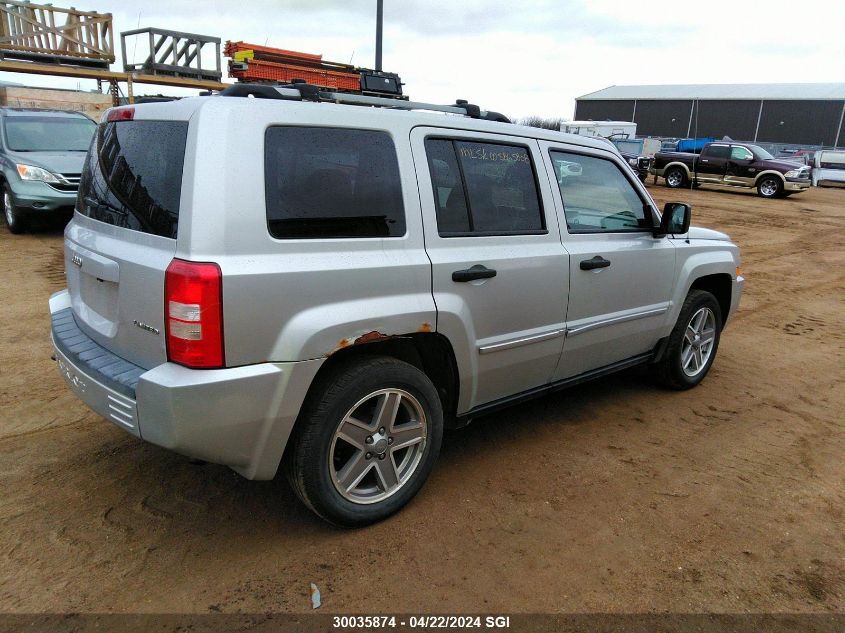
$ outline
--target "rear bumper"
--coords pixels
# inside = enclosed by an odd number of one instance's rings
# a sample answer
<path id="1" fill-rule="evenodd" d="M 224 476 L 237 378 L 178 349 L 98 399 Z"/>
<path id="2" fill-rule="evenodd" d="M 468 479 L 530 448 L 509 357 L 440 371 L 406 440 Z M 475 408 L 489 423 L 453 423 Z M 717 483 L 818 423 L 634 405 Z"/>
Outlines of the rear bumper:
<path id="1" fill-rule="evenodd" d="M 51 296 L 50 309 L 53 320 L 52 337 L 60 372 L 68 386 L 94 411 L 139 438 L 189 456 L 229 466 L 249 479 L 270 479 L 274 477 L 303 400 L 322 360 L 282 363 L 268 363 L 216 370 L 193 370 L 170 362 L 148 370 L 133 365 L 109 352 L 90 339 L 76 326 L 67 290 Z"/>

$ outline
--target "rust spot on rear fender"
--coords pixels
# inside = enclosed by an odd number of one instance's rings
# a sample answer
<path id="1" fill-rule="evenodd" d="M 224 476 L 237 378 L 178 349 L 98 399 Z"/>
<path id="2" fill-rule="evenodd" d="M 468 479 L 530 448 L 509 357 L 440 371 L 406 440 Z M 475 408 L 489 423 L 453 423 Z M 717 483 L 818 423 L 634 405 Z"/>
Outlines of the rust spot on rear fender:
<path id="1" fill-rule="evenodd" d="M 389 336 L 384 334 L 377 331 L 372 331 L 362 335 L 355 340 L 354 344 L 359 344 L 372 342 L 389 338 Z"/>
<path id="2" fill-rule="evenodd" d="M 353 340 L 346 338 L 341 339 L 336 348 L 327 354 L 326 355 L 327 357 L 345 348 L 355 345 L 363 344 L 386 340 L 393 338 L 399 337 L 402 335 L 390 335 L 382 333 L 378 331 L 371 331 L 357 337 Z M 428 326 L 430 329 L 430 325 L 426 323 L 424 326 Z M 429 330 L 419 330 L 422 331 L 431 331 Z"/>

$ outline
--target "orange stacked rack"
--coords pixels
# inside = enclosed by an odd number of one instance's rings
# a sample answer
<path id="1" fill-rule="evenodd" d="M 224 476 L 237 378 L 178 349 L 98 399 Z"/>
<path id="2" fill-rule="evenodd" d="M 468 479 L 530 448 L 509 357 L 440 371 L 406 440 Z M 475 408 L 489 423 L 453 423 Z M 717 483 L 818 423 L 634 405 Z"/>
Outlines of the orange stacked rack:
<path id="1" fill-rule="evenodd" d="M 305 53 L 240 42 L 227 41 L 223 53 L 231 58 L 229 62 L 229 76 L 245 82 L 266 82 L 289 83 L 296 79 L 301 79 L 313 85 L 332 90 L 352 92 L 361 92 L 361 73 L 352 65 L 322 61 L 322 55 Z"/>

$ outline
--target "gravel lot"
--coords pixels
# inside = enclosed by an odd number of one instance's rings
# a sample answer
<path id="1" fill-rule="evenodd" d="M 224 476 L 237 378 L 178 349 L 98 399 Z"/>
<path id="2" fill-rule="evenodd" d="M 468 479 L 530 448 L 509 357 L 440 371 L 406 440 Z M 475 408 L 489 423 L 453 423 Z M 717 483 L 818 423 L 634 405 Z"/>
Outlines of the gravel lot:
<path id="1" fill-rule="evenodd" d="M 699 389 L 678 394 L 653 387 L 646 370 L 632 371 L 478 420 L 465 430 L 447 435 L 438 467 L 418 498 L 400 514 L 376 526 L 356 531 L 333 530 L 302 508 L 284 481 L 250 483 L 221 466 L 201 465 L 133 438 L 87 410 L 65 387 L 50 357 L 47 297 L 64 286 L 59 228 L 15 237 L 0 227 L 0 320 L 0 612 L 308 612 L 310 581 L 320 586 L 325 612 L 845 612 L 845 352 L 845 190 L 815 190 L 784 200 L 765 201 L 745 191 L 673 191 L 652 187 L 659 203 L 673 198 L 693 203 L 694 223 L 729 232 L 742 249 L 746 289 L 740 312 L 724 334 L 714 369 Z"/>

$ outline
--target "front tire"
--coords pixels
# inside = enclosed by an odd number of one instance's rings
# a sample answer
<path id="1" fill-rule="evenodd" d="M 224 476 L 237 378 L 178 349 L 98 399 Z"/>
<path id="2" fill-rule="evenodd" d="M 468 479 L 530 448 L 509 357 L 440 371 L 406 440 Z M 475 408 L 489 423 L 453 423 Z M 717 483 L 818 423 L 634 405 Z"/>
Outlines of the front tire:
<path id="1" fill-rule="evenodd" d="M 772 198 L 781 197 L 783 190 L 783 184 L 781 180 L 774 176 L 769 175 L 761 177 L 757 185 L 758 195 L 765 198 Z"/>
<path id="2" fill-rule="evenodd" d="M 10 232 L 14 234 L 22 234 L 28 227 L 28 220 L 25 215 L 15 204 L 8 184 L 3 184 L 3 194 L 4 216 L 5 220 Z"/>
<path id="3" fill-rule="evenodd" d="M 656 365 L 658 382 L 671 389 L 684 390 L 697 386 L 708 373 L 714 361 L 718 347 L 723 322 L 720 305 L 712 293 L 701 290 L 691 290 L 683 304 L 677 322 L 671 333 L 663 356 Z"/>
<path id="4" fill-rule="evenodd" d="M 678 188 L 683 187 L 686 183 L 687 177 L 683 169 L 679 167 L 670 167 L 664 174 L 665 185 L 670 188 Z"/>
<path id="5" fill-rule="evenodd" d="M 293 489 L 304 503 L 326 521 L 342 527 L 362 526 L 382 520 L 399 510 L 415 496 L 429 475 L 439 453 L 443 430 L 443 410 L 436 389 L 425 374 L 410 364 L 389 357 L 373 357 L 342 366 L 315 386 L 317 390 L 309 400 L 297 425 L 286 460 L 287 477 Z"/>

